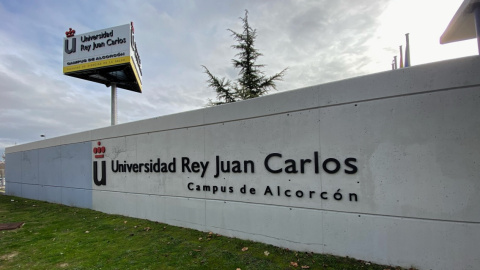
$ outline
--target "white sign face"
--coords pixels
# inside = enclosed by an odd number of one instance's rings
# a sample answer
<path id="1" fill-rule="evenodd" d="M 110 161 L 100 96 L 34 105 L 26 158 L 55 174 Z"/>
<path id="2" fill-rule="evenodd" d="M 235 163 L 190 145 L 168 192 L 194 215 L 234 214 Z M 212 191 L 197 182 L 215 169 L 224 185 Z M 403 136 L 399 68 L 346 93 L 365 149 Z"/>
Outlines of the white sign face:
<path id="1" fill-rule="evenodd" d="M 130 86 L 122 87 L 130 90 L 141 92 L 141 75 L 142 77 L 141 63 L 134 36 L 134 30 L 133 23 L 104 29 L 79 35 L 75 35 L 75 31 L 71 29 L 65 33 L 68 37 L 64 38 L 63 63 L 63 72 L 64 74 L 102 83 L 106 83 L 106 81 L 98 80 L 98 78 L 93 79 L 89 77 L 93 72 L 97 73 L 101 70 L 110 69 L 107 71 L 112 71 L 112 67 L 130 66 L 132 76 L 124 83 L 128 84 L 134 82 L 135 86 L 133 90 Z M 109 77 L 113 76 L 109 74 Z"/>
<path id="2" fill-rule="evenodd" d="M 117 60 L 126 58 L 129 62 L 130 54 L 130 24 L 114 27 L 70 37 L 64 38 L 64 44 L 63 63 L 64 73 L 110 65 L 115 63 L 115 59 Z M 108 64 L 103 62 L 107 59 Z"/>

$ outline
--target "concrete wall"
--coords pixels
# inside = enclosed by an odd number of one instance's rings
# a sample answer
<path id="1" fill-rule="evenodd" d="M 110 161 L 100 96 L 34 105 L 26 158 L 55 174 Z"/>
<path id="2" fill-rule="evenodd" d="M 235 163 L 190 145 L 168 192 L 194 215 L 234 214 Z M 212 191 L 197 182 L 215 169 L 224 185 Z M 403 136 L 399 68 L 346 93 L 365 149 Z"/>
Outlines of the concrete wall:
<path id="1" fill-rule="evenodd" d="M 6 173 L 8 178 L 6 192 L 9 195 L 17 196 L 86 208 L 92 208 L 92 181 L 87 181 L 92 178 L 91 142 L 82 142 L 73 144 L 61 145 L 45 148 L 41 148 L 18 152 L 9 152 L 11 148 L 7 149 Z"/>
<path id="2" fill-rule="evenodd" d="M 131 216 L 268 243 L 293 249 L 348 256 L 375 262 L 424 269 L 476 269 L 480 263 L 478 252 L 480 248 L 480 116 L 480 57 L 471 57 L 381 73 L 277 94 L 242 102 L 119 125 L 7 148 L 7 194 L 89 208 L 105 212 Z M 217 172 L 216 159 L 230 163 L 230 172 Z M 120 166 L 124 166 L 141 172 L 115 172 Z M 150 172 L 157 161 L 165 171 Z M 105 152 L 93 153 L 99 147 L 105 147 Z M 105 162 L 105 177 L 102 178 L 102 162 Z M 96 184 L 92 175 L 97 167 Z"/>

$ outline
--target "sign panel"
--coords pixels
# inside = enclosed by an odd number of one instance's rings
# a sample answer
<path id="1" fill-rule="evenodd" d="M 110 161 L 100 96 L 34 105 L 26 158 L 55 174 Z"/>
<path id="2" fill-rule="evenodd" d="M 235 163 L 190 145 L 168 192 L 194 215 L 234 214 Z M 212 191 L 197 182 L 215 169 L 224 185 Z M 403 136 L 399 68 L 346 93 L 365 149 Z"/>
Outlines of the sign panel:
<path id="1" fill-rule="evenodd" d="M 63 63 L 63 74 L 108 85 L 116 83 L 117 87 L 138 92 L 142 91 L 142 78 L 141 62 L 134 37 L 134 30 L 133 23 L 104 29 L 75 36 L 75 30 L 70 29 L 66 34 L 67 38 L 64 38 Z"/>

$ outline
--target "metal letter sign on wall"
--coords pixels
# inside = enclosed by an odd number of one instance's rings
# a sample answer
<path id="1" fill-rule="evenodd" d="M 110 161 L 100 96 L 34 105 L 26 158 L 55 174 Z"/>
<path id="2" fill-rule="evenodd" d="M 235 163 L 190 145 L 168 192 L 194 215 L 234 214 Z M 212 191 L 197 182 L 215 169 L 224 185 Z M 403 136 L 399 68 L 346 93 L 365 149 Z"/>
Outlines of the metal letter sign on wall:
<path id="1" fill-rule="evenodd" d="M 118 26 L 75 36 L 75 31 L 71 28 L 65 33 L 67 38 L 64 38 L 63 73 L 66 75 L 91 81 L 104 84 L 108 86 L 112 83 L 115 83 L 117 87 L 137 92 L 142 92 L 142 77 L 141 60 L 137 48 L 134 36 L 134 30 L 133 23 Z"/>
<path id="2" fill-rule="evenodd" d="M 94 182 L 97 186 L 106 185 L 106 161 L 102 159 L 101 164 L 101 177 L 99 181 L 98 176 L 98 161 L 94 161 L 93 164 L 93 180 Z M 98 147 L 94 147 L 93 150 L 94 156 L 97 160 L 98 159 L 104 158 L 104 154 L 106 150 L 105 146 L 101 146 L 101 141 L 97 142 Z"/>

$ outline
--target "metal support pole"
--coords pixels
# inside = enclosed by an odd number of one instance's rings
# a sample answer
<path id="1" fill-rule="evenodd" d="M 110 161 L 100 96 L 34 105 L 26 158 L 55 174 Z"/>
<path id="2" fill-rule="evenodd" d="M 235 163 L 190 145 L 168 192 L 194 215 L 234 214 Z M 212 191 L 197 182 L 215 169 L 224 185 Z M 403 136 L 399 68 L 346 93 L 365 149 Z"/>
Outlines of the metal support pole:
<path id="1" fill-rule="evenodd" d="M 474 10 L 475 25 L 476 29 L 477 44 L 479 52 L 480 55 L 480 4 L 477 3 L 477 5 L 475 5 Z"/>
<path id="2" fill-rule="evenodd" d="M 117 124 L 117 92 L 116 85 L 115 83 L 111 83 L 111 124 L 112 126 Z"/>
<path id="3" fill-rule="evenodd" d="M 400 68 L 404 68 L 403 59 L 403 52 L 401 44 L 399 47 L 400 53 L 400 62 L 399 66 Z"/>
<path id="4" fill-rule="evenodd" d="M 405 65 L 403 66 L 408 67 L 412 66 L 411 65 L 410 58 L 410 52 L 409 37 L 409 33 L 407 33 L 405 34 L 406 38 L 406 42 L 405 55 Z"/>

